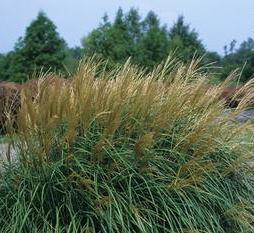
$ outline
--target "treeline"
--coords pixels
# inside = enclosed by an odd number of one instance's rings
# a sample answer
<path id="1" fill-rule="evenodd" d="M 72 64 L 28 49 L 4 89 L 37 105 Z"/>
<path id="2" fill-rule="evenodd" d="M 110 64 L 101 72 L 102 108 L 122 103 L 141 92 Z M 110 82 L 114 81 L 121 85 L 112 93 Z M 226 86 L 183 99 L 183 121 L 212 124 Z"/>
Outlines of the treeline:
<path id="1" fill-rule="evenodd" d="M 184 17 L 181 15 L 169 30 L 167 25 L 162 25 L 158 17 L 154 12 L 150 11 L 144 19 L 141 18 L 137 9 L 132 8 L 126 14 L 120 8 L 117 12 L 114 21 L 110 22 L 107 15 L 104 16 L 102 21 L 97 28 L 82 39 L 82 47 L 69 48 L 63 38 L 60 37 L 53 22 L 42 12 L 39 13 L 36 19 L 28 26 L 24 37 L 19 39 L 14 48 L 14 50 L 6 54 L 0 54 L 0 79 L 18 82 L 23 82 L 32 76 L 35 72 L 51 70 L 60 72 L 66 75 L 71 74 L 76 68 L 80 59 L 84 56 L 91 56 L 96 54 L 102 58 L 107 60 L 108 67 L 111 68 L 118 64 L 123 64 L 130 56 L 132 63 L 145 68 L 149 71 L 155 66 L 165 60 L 170 52 L 174 51 L 179 60 L 186 64 L 195 56 L 204 56 L 203 61 L 204 64 L 214 62 L 218 68 L 214 71 L 216 80 L 224 80 L 233 69 L 244 67 L 242 74 L 242 82 L 249 80 L 254 72 L 254 41 L 250 38 L 242 43 L 237 49 L 235 39 L 227 46 L 224 47 L 225 53 L 222 57 L 218 53 L 207 51 L 199 37 L 197 32 L 184 22 Z"/>

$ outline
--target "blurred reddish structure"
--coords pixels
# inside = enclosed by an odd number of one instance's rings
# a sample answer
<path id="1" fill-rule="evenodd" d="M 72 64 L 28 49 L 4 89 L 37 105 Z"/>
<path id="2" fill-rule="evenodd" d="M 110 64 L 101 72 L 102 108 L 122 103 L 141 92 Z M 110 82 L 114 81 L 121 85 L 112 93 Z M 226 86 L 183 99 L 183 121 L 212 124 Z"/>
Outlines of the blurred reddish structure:
<path id="1" fill-rule="evenodd" d="M 241 99 L 244 95 L 244 93 L 240 91 L 242 87 L 225 87 L 225 88 L 222 92 L 220 99 L 225 99 L 227 108 L 228 107 L 233 108 L 237 107 Z"/>

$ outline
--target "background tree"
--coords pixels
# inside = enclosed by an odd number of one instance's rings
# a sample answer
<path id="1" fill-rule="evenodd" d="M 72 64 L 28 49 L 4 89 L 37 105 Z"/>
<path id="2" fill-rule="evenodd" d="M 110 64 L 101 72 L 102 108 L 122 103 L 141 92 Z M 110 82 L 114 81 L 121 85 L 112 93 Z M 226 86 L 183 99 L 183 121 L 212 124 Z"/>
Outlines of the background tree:
<path id="1" fill-rule="evenodd" d="M 79 63 L 83 56 L 83 53 L 81 47 L 76 46 L 72 48 L 66 47 L 66 51 L 65 52 L 66 56 L 64 60 L 63 61 L 64 66 L 65 70 L 65 73 L 70 74 L 76 73 L 75 72 L 76 70 L 79 64 Z"/>
<path id="2" fill-rule="evenodd" d="M 236 42 L 234 39 L 230 44 L 230 46 L 225 46 L 225 48 L 229 48 L 229 50 L 225 49 L 225 55 L 222 60 L 221 63 L 222 67 L 222 71 L 220 77 L 222 80 L 226 78 L 232 71 L 238 68 L 239 69 L 243 69 L 241 77 L 241 82 L 246 82 L 253 76 L 254 72 L 254 41 L 252 38 L 248 38 L 248 39 L 240 44 L 239 48 L 235 49 Z"/>
<path id="3" fill-rule="evenodd" d="M 133 55 L 134 55 L 132 50 L 133 46 L 133 39 L 128 30 L 131 29 L 127 27 L 126 17 L 124 17 L 122 9 L 120 8 L 117 13 L 116 17 L 109 35 L 110 42 L 113 44 L 112 49 L 108 52 L 110 52 L 110 58 L 115 62 L 123 63 L 126 59 L 127 58 Z"/>
<path id="4" fill-rule="evenodd" d="M 91 56 L 95 54 L 99 55 L 104 58 L 109 58 L 110 54 L 110 50 L 111 50 L 113 45 L 110 41 L 110 34 L 112 29 L 112 25 L 111 24 L 108 20 L 108 16 L 106 14 L 103 18 L 103 22 L 101 23 L 100 23 L 99 27 L 95 29 L 85 37 L 82 39 L 82 43 L 83 51 L 86 56 Z"/>
<path id="5" fill-rule="evenodd" d="M 203 56 L 206 51 L 202 43 L 198 38 L 198 33 L 193 29 L 191 30 L 189 25 L 185 24 L 183 16 L 179 16 L 176 22 L 170 30 L 169 32 L 170 42 L 170 49 L 173 50 L 177 49 L 177 53 L 183 62 L 187 63 L 193 58 L 194 54 L 198 55 L 199 56 Z"/>
<path id="6" fill-rule="evenodd" d="M 8 80 L 10 76 L 9 72 L 9 68 L 13 57 L 13 52 L 10 52 L 5 55 L 6 54 L 0 54 L 0 80 Z"/>
<path id="7" fill-rule="evenodd" d="M 120 7 L 112 24 L 110 23 L 107 16 L 104 16 L 102 23 L 86 37 L 82 41 L 83 50 L 85 55 L 90 56 L 95 53 L 100 55 L 104 58 L 108 60 L 110 64 L 123 63 L 130 57 L 132 57 L 132 62 L 147 68 L 150 70 L 165 59 L 171 51 L 177 49 L 179 56 L 183 62 L 188 62 L 192 59 L 194 54 L 203 55 L 206 51 L 202 43 L 198 38 L 198 33 L 190 29 L 189 25 L 186 25 L 182 16 L 179 17 L 177 21 L 173 26 L 169 32 L 166 26 L 161 26 L 159 19 L 155 13 L 151 11 L 149 12 L 143 21 L 142 21 L 137 9 L 133 8 L 129 11 L 125 15 Z M 209 61 L 215 57 L 218 58 L 217 54 L 211 53 L 207 58 Z"/>
<path id="8" fill-rule="evenodd" d="M 226 78 L 233 69 L 244 67 L 242 74 L 242 81 L 245 82 L 251 78 L 254 72 L 254 41 L 251 37 L 245 41 L 237 48 L 235 40 L 224 47 L 225 55 L 221 57 L 218 53 L 207 51 L 201 40 L 198 37 L 198 33 L 184 22 L 184 17 L 180 15 L 169 31 L 165 25 L 161 25 L 160 20 L 154 12 L 149 12 L 146 17 L 142 20 L 137 9 L 132 8 L 125 14 L 121 8 L 117 11 L 114 21 L 110 23 L 106 14 L 101 24 L 90 33 L 82 39 L 82 48 L 79 47 L 69 48 L 56 31 L 56 27 L 51 20 L 47 18 L 43 12 L 39 12 L 37 17 L 26 30 L 24 38 L 20 38 L 15 45 L 14 50 L 6 54 L 0 54 L 0 79 L 23 82 L 37 70 L 60 70 L 66 73 L 73 73 L 76 69 L 82 56 L 90 56 L 97 54 L 108 61 L 109 69 L 118 64 L 122 64 L 131 56 L 131 62 L 151 70 L 154 66 L 165 60 L 169 53 L 176 50 L 178 57 L 182 62 L 187 63 L 193 58 L 194 54 L 198 56 L 204 56 L 203 63 L 217 62 L 217 65 L 223 67 L 220 69 L 215 69 L 214 75 L 216 80 L 220 81 Z"/>
<path id="9" fill-rule="evenodd" d="M 127 30 L 129 37 L 128 36 L 129 40 L 130 53 L 132 57 L 133 62 L 137 62 L 136 60 L 138 53 L 139 55 L 138 46 L 142 37 L 142 25 L 141 18 L 137 9 L 133 8 L 131 8 L 129 12 L 126 14 L 125 19 Z"/>
<path id="10" fill-rule="evenodd" d="M 157 16 L 154 12 L 150 11 L 145 19 L 142 23 L 142 36 L 140 42 L 137 46 L 138 46 L 138 64 L 148 68 L 148 69 L 152 69 L 153 67 L 161 62 L 165 59 L 166 59 L 169 53 L 169 40 L 166 26 L 160 26 L 160 22 Z"/>
<path id="11" fill-rule="evenodd" d="M 129 57 L 133 57 L 135 59 L 137 52 L 137 44 L 140 38 L 140 17 L 136 9 L 132 9 L 125 15 L 120 7 L 116 15 L 114 22 L 112 23 L 109 22 L 106 14 L 103 18 L 103 22 L 94 30 L 86 37 L 82 39 L 83 50 L 85 55 L 90 56 L 96 53 L 103 58 L 108 60 L 110 67 L 117 63 L 124 63 Z"/>
<path id="12" fill-rule="evenodd" d="M 118 63 L 123 63 L 130 57 L 132 57 L 132 62 L 149 68 L 153 67 L 156 64 L 164 59 L 168 53 L 168 40 L 167 31 L 165 26 L 161 27 L 158 17 L 153 12 L 149 12 L 144 21 L 142 21 L 137 9 L 132 8 L 131 10 L 124 15 L 122 9 L 120 8 L 117 13 L 114 22 L 111 24 L 108 20 L 107 16 L 104 16 L 103 23 L 99 25 L 99 27 L 91 32 L 88 36 L 84 38 L 82 42 L 84 54 L 89 56 L 97 53 L 109 61 L 112 65 Z"/>
<path id="13" fill-rule="evenodd" d="M 37 19 L 32 22 L 30 26 L 26 29 L 26 33 L 24 38 L 20 38 L 14 49 L 14 55 L 11 62 L 9 70 L 10 79 L 14 81 L 22 82 L 28 78 L 36 70 L 41 69 L 46 70 L 50 69 L 57 70 L 63 69 L 63 60 L 65 57 L 65 49 L 66 45 L 63 39 L 62 40 L 56 30 L 56 27 L 51 20 L 47 18 L 43 12 L 39 12 Z"/>

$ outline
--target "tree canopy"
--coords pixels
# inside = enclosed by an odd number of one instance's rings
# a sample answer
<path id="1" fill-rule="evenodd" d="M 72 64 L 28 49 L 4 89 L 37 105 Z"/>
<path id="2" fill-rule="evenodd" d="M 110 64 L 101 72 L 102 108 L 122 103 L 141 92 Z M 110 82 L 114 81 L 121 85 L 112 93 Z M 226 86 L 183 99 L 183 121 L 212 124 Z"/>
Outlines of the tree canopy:
<path id="1" fill-rule="evenodd" d="M 183 17 L 180 17 L 171 30 L 168 30 L 166 25 L 161 25 L 160 21 L 157 15 L 152 11 L 149 12 L 146 17 L 142 21 L 137 9 L 133 8 L 128 12 L 125 15 L 120 7 L 113 22 L 109 22 L 107 16 L 103 16 L 103 22 L 87 36 L 83 38 L 82 42 L 84 54 L 89 55 L 96 53 L 100 55 L 111 63 L 123 63 L 130 57 L 132 57 L 132 62 L 147 68 L 151 69 L 156 65 L 163 61 L 167 57 L 169 53 L 177 48 L 178 52 L 185 62 L 189 61 L 191 57 L 195 54 L 196 49 L 200 54 L 206 52 L 202 43 L 198 38 L 198 34 L 194 30 L 190 30 L 189 26 L 184 23 Z"/>
<path id="2" fill-rule="evenodd" d="M 42 69 L 45 71 L 51 69 L 57 70 L 62 68 L 63 66 L 62 62 L 65 57 L 65 47 L 66 45 L 64 41 L 59 35 L 56 30 L 56 27 L 53 23 L 43 12 L 39 12 L 37 18 L 27 27 L 26 32 L 24 38 L 20 38 L 16 44 L 10 60 L 8 66 L 8 70 L 4 77 L 13 81 L 21 82 L 25 80 L 30 76 L 38 69 Z"/>
<path id="3" fill-rule="evenodd" d="M 111 23 L 105 13 L 100 24 L 86 36 L 82 38 L 82 47 L 70 48 L 58 34 L 56 26 L 43 12 L 39 12 L 37 17 L 27 28 L 24 37 L 19 39 L 15 45 L 14 50 L 6 54 L 0 54 L 0 79 L 22 82 L 32 75 L 35 71 L 42 70 L 46 71 L 50 69 L 60 71 L 64 73 L 73 73 L 83 56 L 92 56 L 96 54 L 107 61 L 110 69 L 118 64 L 123 64 L 127 59 L 131 57 L 131 62 L 147 69 L 148 71 L 166 59 L 171 52 L 175 52 L 181 62 L 186 63 L 190 62 L 194 55 L 199 56 L 205 55 L 203 59 L 203 63 L 217 62 L 217 66 L 222 67 L 216 70 L 216 76 L 218 80 L 222 80 L 226 78 L 233 69 L 244 67 L 242 74 L 242 81 L 245 82 L 251 78 L 254 72 L 254 41 L 252 37 L 243 42 L 236 48 L 237 42 L 234 40 L 224 47 L 225 53 L 223 57 L 216 52 L 208 51 L 200 39 L 196 30 L 191 28 L 185 21 L 183 16 L 179 16 L 171 28 L 161 24 L 159 17 L 151 10 L 143 19 L 140 15 L 138 9 L 132 8 L 125 14 L 120 7 Z"/>
<path id="4" fill-rule="evenodd" d="M 242 69 L 241 81 L 244 82 L 248 81 L 253 75 L 254 73 L 254 41 L 252 38 L 248 38 L 248 39 L 240 44 L 239 48 L 236 48 L 236 40 L 232 41 L 229 46 L 225 46 L 224 48 L 225 52 L 225 55 L 221 62 L 221 64 L 223 68 L 221 74 L 221 79 L 223 79 L 229 75 L 232 71 L 238 68 Z"/>
<path id="5" fill-rule="evenodd" d="M 178 55 L 179 53 L 181 57 L 180 57 L 182 61 L 187 62 L 188 62 L 192 59 L 194 54 L 198 55 L 196 56 L 201 56 L 206 52 L 204 46 L 201 41 L 201 40 L 198 39 L 198 33 L 193 29 L 191 30 L 189 25 L 185 24 L 183 16 L 179 16 L 176 22 L 170 30 L 169 32 L 170 42 L 170 49 L 175 50 L 173 49 L 177 49 Z"/>

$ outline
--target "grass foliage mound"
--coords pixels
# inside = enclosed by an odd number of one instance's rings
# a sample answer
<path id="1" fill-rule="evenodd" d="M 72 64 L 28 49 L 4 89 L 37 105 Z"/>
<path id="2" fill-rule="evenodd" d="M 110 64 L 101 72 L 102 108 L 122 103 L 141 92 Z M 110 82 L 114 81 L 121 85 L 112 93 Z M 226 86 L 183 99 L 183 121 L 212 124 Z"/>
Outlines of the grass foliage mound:
<path id="1" fill-rule="evenodd" d="M 254 96 L 245 90 L 252 88 L 252 81 L 244 87 L 244 92 L 248 93 L 241 101 L 237 109 L 229 115 L 224 106 L 224 102 L 218 98 L 231 78 L 219 87 L 208 87 L 208 77 L 195 61 L 185 67 L 169 59 L 152 72 L 148 74 L 133 67 L 127 62 L 124 66 L 111 72 L 103 72 L 103 64 L 93 59 L 82 62 L 74 78 L 63 83 L 57 75 L 48 73 L 39 78 L 37 94 L 33 93 L 29 88 L 22 90 L 21 99 L 21 108 L 17 118 L 18 130 L 7 127 L 10 136 L 16 139 L 12 142 L 17 150 L 19 163 L 10 163 L 5 165 L 0 177 L 0 232 L 52 232 L 121 233 L 134 232 L 173 233 L 180 232 L 199 233 L 212 232 L 216 233 L 253 232 L 253 211 L 254 189 L 253 171 L 247 162 L 252 156 L 253 143 L 245 143 L 241 140 L 246 133 L 253 133 L 251 123 L 241 124 L 234 122 L 234 117 L 244 109 Z"/>

